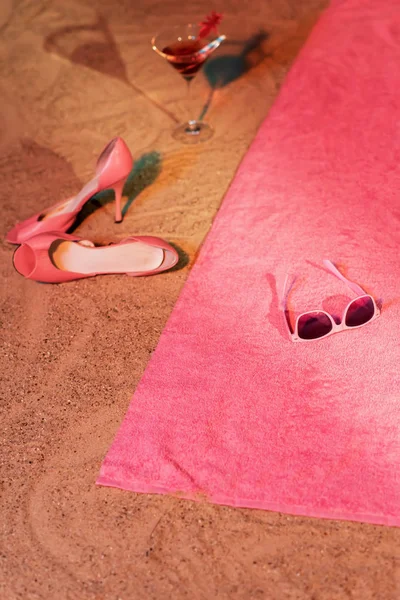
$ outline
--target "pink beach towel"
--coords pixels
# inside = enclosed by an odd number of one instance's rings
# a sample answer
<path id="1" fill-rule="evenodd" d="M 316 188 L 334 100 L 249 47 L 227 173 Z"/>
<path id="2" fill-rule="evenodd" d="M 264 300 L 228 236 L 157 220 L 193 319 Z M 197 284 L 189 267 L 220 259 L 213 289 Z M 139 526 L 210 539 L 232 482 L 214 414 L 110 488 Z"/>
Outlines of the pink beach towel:
<path id="1" fill-rule="evenodd" d="M 338 0 L 325 12 L 292 70 L 278 100 L 241 165 L 145 373 L 132 400 L 127 415 L 102 466 L 98 483 L 139 492 L 173 493 L 227 505 L 275 510 L 294 514 L 365 521 L 400 526 L 400 40 L 400 13 L 398 0 Z M 338 316 L 352 297 L 345 285 L 326 271 L 321 261 L 331 259 L 346 275 L 382 302 L 382 317 L 359 329 L 341 332 L 316 342 L 294 343 L 288 338 L 279 304 L 280 287 L 287 272 L 298 277 L 288 300 L 292 313 L 322 308 Z"/>

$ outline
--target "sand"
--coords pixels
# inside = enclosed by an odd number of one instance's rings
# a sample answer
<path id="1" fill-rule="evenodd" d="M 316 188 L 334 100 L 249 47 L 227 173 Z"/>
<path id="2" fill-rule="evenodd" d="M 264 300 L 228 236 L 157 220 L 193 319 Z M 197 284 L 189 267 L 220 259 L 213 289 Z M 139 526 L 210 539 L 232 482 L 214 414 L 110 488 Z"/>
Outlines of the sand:
<path id="1" fill-rule="evenodd" d="M 121 422 L 135 389 L 238 165 L 273 102 L 286 73 L 324 5 L 323 0 L 256 0 L 250 4 L 229 0 L 224 3 L 232 38 L 240 43 L 219 51 L 237 53 L 244 39 L 263 28 L 267 34 L 248 60 L 252 67 L 239 77 L 235 58 L 227 81 L 211 70 L 207 77 L 217 86 L 207 116 L 217 133 L 204 145 L 186 148 L 171 139 L 170 128 L 185 114 L 184 85 L 177 74 L 151 51 L 149 40 L 156 31 L 183 18 L 200 17 L 211 8 L 203 3 L 147 0 L 52 1 L 2 0 L 0 7 L 0 64 L 1 240 L 14 223 L 74 193 L 92 176 L 95 160 L 106 141 L 121 134 L 138 160 L 130 181 L 128 206 L 123 224 L 114 225 L 112 196 L 106 195 L 86 209 L 75 232 L 98 243 L 117 241 L 131 234 L 161 236 L 180 248 L 181 261 L 173 271 L 150 278 L 106 276 L 60 285 L 45 285 L 26 280 L 12 269 L 13 247 L 1 241 L 1 281 L 2 369 L 0 599 L 11 600 L 255 599 L 288 600 L 397 599 L 400 595 L 400 534 L 399 529 L 295 517 L 263 511 L 234 509 L 162 496 L 139 495 L 94 485 L 100 465 Z M 193 82 L 192 113 L 198 115 L 209 98 L 209 87 L 203 75 Z"/>

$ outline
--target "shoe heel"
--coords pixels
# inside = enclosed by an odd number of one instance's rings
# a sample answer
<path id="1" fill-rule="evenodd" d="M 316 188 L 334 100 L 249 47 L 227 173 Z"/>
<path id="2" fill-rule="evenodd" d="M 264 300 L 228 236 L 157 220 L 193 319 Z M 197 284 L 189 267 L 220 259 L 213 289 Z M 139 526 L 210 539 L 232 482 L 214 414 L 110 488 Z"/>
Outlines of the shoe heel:
<path id="1" fill-rule="evenodd" d="M 122 194 L 124 186 L 126 179 L 122 179 L 109 187 L 114 190 L 115 198 L 115 222 L 118 223 L 122 222 L 123 218 L 122 214 L 121 203 Z"/>

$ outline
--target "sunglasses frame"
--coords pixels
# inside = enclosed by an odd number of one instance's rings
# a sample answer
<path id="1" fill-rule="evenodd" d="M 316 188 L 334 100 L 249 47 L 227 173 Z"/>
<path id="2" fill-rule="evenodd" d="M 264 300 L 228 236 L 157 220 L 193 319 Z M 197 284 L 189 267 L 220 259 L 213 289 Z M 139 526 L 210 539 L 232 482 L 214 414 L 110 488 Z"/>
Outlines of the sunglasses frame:
<path id="1" fill-rule="evenodd" d="M 356 296 L 347 305 L 343 313 L 341 321 L 339 324 L 335 322 L 332 316 L 324 310 L 314 310 L 305 312 L 298 315 L 296 319 L 294 331 L 292 329 L 288 314 L 287 299 L 293 283 L 288 288 L 288 275 L 286 276 L 284 286 L 282 298 L 281 307 L 284 313 L 285 321 L 288 332 L 293 342 L 311 342 L 319 340 L 348 329 L 357 329 L 366 325 L 380 316 L 380 310 L 372 296 L 364 291 L 359 285 L 347 279 L 335 266 L 331 261 L 325 259 L 323 262 L 329 271 L 345 283 L 346 283 Z M 328 317 L 332 326 L 331 330 L 322 336 L 306 339 L 299 336 L 298 331 L 298 324 L 300 319 L 304 316 L 313 314 L 323 314 Z M 374 308 L 374 315 L 367 321 L 359 325 L 353 326 L 346 325 L 346 316 L 351 305 L 356 301 L 363 298 L 368 298 L 372 301 Z"/>

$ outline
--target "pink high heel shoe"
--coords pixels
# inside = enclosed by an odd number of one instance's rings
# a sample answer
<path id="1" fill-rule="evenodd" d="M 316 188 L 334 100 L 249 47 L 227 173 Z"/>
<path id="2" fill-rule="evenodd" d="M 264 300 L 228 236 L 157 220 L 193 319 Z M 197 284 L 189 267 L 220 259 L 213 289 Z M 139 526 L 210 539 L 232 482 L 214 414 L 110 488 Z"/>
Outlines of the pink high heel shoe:
<path id="1" fill-rule="evenodd" d="M 129 237 L 118 243 L 96 248 L 91 241 L 82 239 L 69 234 L 57 232 L 49 232 L 32 237 L 16 249 L 13 259 L 14 267 L 19 273 L 27 278 L 44 283 L 60 283 L 103 274 L 111 274 L 124 273 L 131 276 L 139 276 L 152 275 L 171 268 L 178 262 L 178 254 L 175 249 L 162 239 L 148 236 L 136 237 Z"/>
<path id="2" fill-rule="evenodd" d="M 116 203 L 115 214 L 115 222 L 122 222 L 121 200 L 124 184 L 132 168 L 133 161 L 131 153 L 123 140 L 118 137 L 109 142 L 98 158 L 95 177 L 83 187 L 77 195 L 27 219 L 17 224 L 6 236 L 7 241 L 14 244 L 21 244 L 33 236 L 47 232 L 52 232 L 56 231 L 65 232 L 72 226 L 79 212 L 87 201 L 95 194 L 106 189 L 113 189 Z"/>

